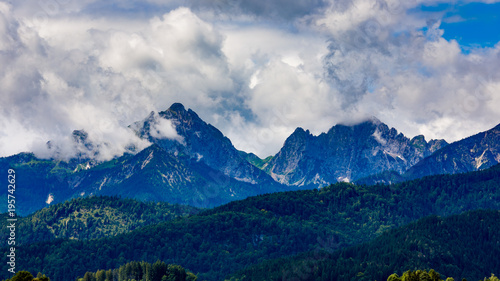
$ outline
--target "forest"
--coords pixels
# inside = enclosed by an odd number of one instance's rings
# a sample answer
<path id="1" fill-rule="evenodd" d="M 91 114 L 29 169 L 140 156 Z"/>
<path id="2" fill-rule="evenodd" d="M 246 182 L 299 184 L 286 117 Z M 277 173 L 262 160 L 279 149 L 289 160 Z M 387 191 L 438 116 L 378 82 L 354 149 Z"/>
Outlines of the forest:
<path id="1" fill-rule="evenodd" d="M 318 249 L 331 253 L 372 240 L 393 229 L 430 215 L 447 216 L 477 209 L 500 209 L 500 167 L 496 166 L 485 171 L 454 175 L 433 176 L 393 185 L 360 186 L 347 183 L 337 183 L 321 189 L 267 194 L 237 201 L 193 215 L 139 228 L 130 232 L 89 241 L 60 239 L 26 245 L 18 248 L 19 255 L 25 257 L 18 266 L 31 272 L 43 272 L 54 281 L 74 279 L 88 271 L 117 268 L 130 261 L 143 261 L 152 263 L 158 260 L 171 264 L 177 264 L 192 271 L 202 280 L 220 280 L 237 271 L 265 261 L 307 253 Z M 378 281 L 398 270 L 406 270 L 390 263 L 387 267 L 377 267 Z M 356 272 L 347 272 L 349 276 L 365 272 L 357 267 L 370 268 L 362 264 L 349 264 L 348 268 L 358 268 Z M 404 261 L 403 256 L 387 258 Z M 336 262 L 347 263 L 352 259 L 343 259 Z M 355 251 L 366 254 L 363 247 Z M 491 272 L 499 266 L 491 264 Z M 468 245 L 472 252 L 477 249 Z M 481 272 L 478 276 L 486 276 Z"/>
<path id="2" fill-rule="evenodd" d="M 396 229 L 391 230 L 369 242 L 332 252 L 324 248 L 318 248 L 313 251 L 296 256 L 267 261 L 240 271 L 226 279 L 231 281 L 258 280 L 385 280 L 395 272 L 402 272 L 408 269 L 434 269 L 456 280 L 481 280 L 492 273 L 500 271 L 500 211 L 494 210 L 487 211 L 479 210 L 443 218 L 436 216 L 430 216 Z M 417 280 L 402 278 L 399 280 Z"/>
<path id="3" fill-rule="evenodd" d="M 170 220 L 181 217 L 199 213 L 200 210 L 194 207 L 183 205 L 175 205 L 164 202 L 142 202 L 130 199 L 123 199 L 116 196 L 93 196 L 74 199 L 45 208 L 25 217 L 19 217 L 17 224 L 17 239 L 16 244 L 20 245 L 57 239 L 66 239 L 81 240 L 103 238 L 129 232 L 140 227 Z M 0 239 L 5 240 L 9 234 L 8 228 L 0 228 Z M 5 221 L 4 216 L 1 221 Z"/>

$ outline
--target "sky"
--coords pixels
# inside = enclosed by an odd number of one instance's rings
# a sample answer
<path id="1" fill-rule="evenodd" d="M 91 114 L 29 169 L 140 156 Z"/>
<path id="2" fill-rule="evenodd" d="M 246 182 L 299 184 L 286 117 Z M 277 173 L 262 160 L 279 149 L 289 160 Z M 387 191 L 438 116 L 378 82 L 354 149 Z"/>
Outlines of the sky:
<path id="1" fill-rule="evenodd" d="M 133 145 L 139 149 L 148 146 L 147 142 L 137 138 L 127 126 L 147 117 L 150 113 L 166 110 L 177 101 L 194 110 L 202 119 L 220 129 L 237 148 L 263 157 L 276 154 L 288 136 L 299 126 L 317 135 L 337 124 L 354 124 L 373 116 L 409 137 L 423 134 L 427 140 L 439 138 L 452 142 L 491 128 L 500 122 L 500 1 L 374 0 L 141 0 L 44 0 L 0 1 L 0 156 L 6 156 L 30 150 L 40 157 L 73 157 L 81 149 L 73 144 L 71 134 L 73 130 L 83 130 L 100 151 L 95 157 L 105 160 L 121 155 Z M 177 138 L 170 122 L 162 124 L 166 137 Z M 48 140 L 57 150 L 47 148 Z"/>

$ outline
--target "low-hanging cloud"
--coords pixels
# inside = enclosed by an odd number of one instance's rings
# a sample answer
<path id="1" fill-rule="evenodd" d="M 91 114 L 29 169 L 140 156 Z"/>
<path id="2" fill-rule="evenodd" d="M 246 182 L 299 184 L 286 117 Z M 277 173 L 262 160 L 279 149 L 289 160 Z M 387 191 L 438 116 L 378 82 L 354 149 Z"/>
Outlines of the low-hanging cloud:
<path id="1" fill-rule="evenodd" d="M 90 140 L 101 149 L 97 156 L 101 161 L 120 155 L 131 145 L 142 149 L 148 144 L 137 138 L 128 125 L 147 116 L 148 112 L 164 110 L 174 101 L 186 102 L 192 100 L 203 103 L 218 99 L 206 93 L 229 90 L 233 81 L 227 78 L 227 70 L 221 50 L 222 37 L 208 24 L 203 22 L 186 8 L 180 8 L 162 16 L 152 18 L 136 31 L 109 29 L 105 23 L 88 21 L 84 19 L 70 20 L 65 17 L 57 17 L 39 26 L 30 26 L 30 22 L 13 17 L 9 5 L 2 3 L 1 16 L 3 20 L 1 37 L 6 38 L 0 57 L 0 64 L 10 66 L 1 70 L 3 103 L 0 111 L 3 128 L 0 149 L 3 156 L 23 151 L 33 151 L 41 157 L 58 157 L 66 159 L 82 152 L 75 148 L 70 137 L 73 130 L 81 129 L 88 133 Z M 170 137 L 166 126 L 160 126 L 157 131 L 165 137 Z M 50 141 L 58 150 L 46 148 L 46 141 Z M 74 39 L 66 43 L 64 36 Z M 12 140 L 22 140 L 14 145 Z"/>

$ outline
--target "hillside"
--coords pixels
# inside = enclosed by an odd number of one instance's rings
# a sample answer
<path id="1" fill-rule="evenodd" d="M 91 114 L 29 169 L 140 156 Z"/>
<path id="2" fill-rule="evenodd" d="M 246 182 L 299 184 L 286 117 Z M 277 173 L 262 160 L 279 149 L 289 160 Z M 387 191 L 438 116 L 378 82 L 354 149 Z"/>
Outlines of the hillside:
<path id="1" fill-rule="evenodd" d="M 25 217 L 18 218 L 16 232 L 17 236 L 16 245 L 20 245 L 63 238 L 79 240 L 94 239 L 117 235 L 128 232 L 141 227 L 181 217 L 199 213 L 198 209 L 189 206 L 175 205 L 163 202 L 154 203 L 154 202 L 145 203 L 129 199 L 121 199 L 117 197 L 99 196 L 79 198 L 45 208 Z M 0 231 L 0 239 L 5 240 L 9 237 L 9 229 L 2 227 Z"/>
<path id="2" fill-rule="evenodd" d="M 466 174 L 435 176 L 395 185 L 359 186 L 346 183 L 339 183 L 322 189 L 269 194 L 234 202 L 188 217 L 145 227 L 129 233 L 110 238 L 88 241 L 76 241 L 58 240 L 21 247 L 17 249 L 19 255 L 25 257 L 20 262 L 19 267 L 35 272 L 42 272 L 53 277 L 52 281 L 58 281 L 70 271 L 73 278 L 88 271 L 116 268 L 128 261 L 139 260 L 153 262 L 159 259 L 168 263 L 176 263 L 195 272 L 203 280 L 220 280 L 232 272 L 265 260 L 293 255 L 312 250 L 322 245 L 332 251 L 371 240 L 389 229 L 398 227 L 420 218 L 434 214 L 444 216 L 482 208 L 500 209 L 500 165 L 488 170 Z"/>
<path id="3" fill-rule="evenodd" d="M 425 218 L 405 226 L 387 232 L 370 242 L 338 251 L 332 252 L 327 248 L 318 247 L 316 251 L 290 258 L 268 261 L 241 271 L 229 279 L 233 281 L 240 280 L 307 280 L 387 280 L 390 275 L 395 272 L 401 273 L 409 269 L 434 269 L 438 272 L 455 280 L 480 280 L 494 272 L 500 272 L 500 211 L 475 211 L 444 218 L 433 216 Z"/>

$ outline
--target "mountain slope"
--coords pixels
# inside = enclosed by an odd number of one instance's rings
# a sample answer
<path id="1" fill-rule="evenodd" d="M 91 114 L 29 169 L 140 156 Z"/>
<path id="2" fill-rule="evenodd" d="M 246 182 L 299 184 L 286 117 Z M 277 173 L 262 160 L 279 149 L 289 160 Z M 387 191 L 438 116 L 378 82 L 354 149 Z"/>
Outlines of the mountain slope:
<path id="1" fill-rule="evenodd" d="M 479 133 L 475 135 L 453 143 L 437 151 L 428 157 L 424 159 L 411 168 L 404 174 L 405 178 L 418 178 L 429 175 L 442 174 L 453 174 L 481 170 L 492 166 L 500 162 L 500 124 L 495 127 L 487 131 Z"/>
<path id="2" fill-rule="evenodd" d="M 230 280 L 270 280 L 387 280 L 390 275 L 395 272 L 401 273 L 409 269 L 433 269 L 446 276 L 450 276 L 457 280 L 481 280 L 485 276 L 489 276 L 493 272 L 500 272 L 500 211 L 473 211 L 464 214 L 443 218 L 435 216 L 428 217 L 400 228 L 389 231 L 370 242 L 335 252 L 329 252 L 327 248 L 320 248 L 315 251 L 295 257 L 269 261 L 242 271 L 234 275 Z"/>
<path id="3" fill-rule="evenodd" d="M 173 205 L 166 203 L 145 203 L 129 199 L 121 199 L 117 197 L 94 197 L 80 198 L 47 207 L 23 218 L 18 218 L 16 230 L 16 245 L 20 245 L 43 241 L 65 238 L 80 240 L 85 239 L 93 239 L 116 235 L 134 230 L 140 227 L 153 224 L 183 216 L 199 213 L 198 209 L 189 206 Z M 0 229 L 0 239 L 6 241 L 10 234 L 8 229 L 4 227 Z"/>
<path id="4" fill-rule="evenodd" d="M 239 151 L 240 156 L 244 159 L 246 160 L 253 165 L 260 169 L 264 169 L 267 165 L 267 163 L 274 157 L 270 156 L 269 156 L 264 159 L 259 158 L 258 156 L 253 153 L 248 153 L 243 151 Z"/>
<path id="5" fill-rule="evenodd" d="M 231 203 L 188 217 L 150 226 L 111 238 L 88 241 L 67 241 L 59 240 L 18 247 L 16 254 L 23 257 L 17 266 L 35 272 L 43 272 L 56 281 L 67 280 L 69 271 L 71 279 L 88 271 L 118 267 L 128 261 L 139 260 L 153 262 L 159 259 L 169 263 L 176 263 L 197 273 L 201 280 L 220 280 L 232 272 L 263 261 L 313 250 L 319 246 L 327 248 L 332 251 L 371 240 L 388 229 L 394 228 L 431 214 L 448 215 L 481 208 L 500 209 L 500 165 L 487 170 L 465 174 L 434 176 L 390 186 L 380 185 L 369 187 L 340 183 L 320 189 L 262 195 Z"/>
<path id="6" fill-rule="evenodd" d="M 233 146 L 230 140 L 221 133 L 218 129 L 202 120 L 192 109 L 186 110 L 182 104 L 174 103 L 170 108 L 157 114 L 153 112 L 145 120 L 134 123 L 131 127 L 143 138 L 147 139 L 151 142 L 157 144 L 168 152 L 181 157 L 191 158 L 203 162 L 208 166 L 223 173 L 228 176 L 237 180 L 254 184 L 274 184 L 274 180 L 265 173 L 241 157 L 238 150 Z M 166 126 L 164 120 L 168 120 L 175 128 L 177 136 L 171 138 L 159 137 L 157 131 L 158 128 Z"/>
<path id="7" fill-rule="evenodd" d="M 394 170 L 402 173 L 422 159 L 447 144 L 444 140 L 433 140 L 426 142 L 423 136 L 418 136 L 410 140 L 402 134 L 382 123 L 377 118 L 353 126 L 337 125 L 333 127 L 326 133 L 315 136 L 299 128 L 286 140 L 282 149 L 267 165 L 265 169 L 276 180 L 282 183 L 292 185 L 323 185 L 339 181 L 352 181 L 370 175 L 390 170 Z"/>
<path id="8" fill-rule="evenodd" d="M 16 169 L 17 183 L 16 195 L 18 199 L 16 206 L 17 215 L 27 215 L 48 205 L 63 202 L 72 198 L 94 195 L 120 196 L 145 201 L 163 201 L 176 204 L 186 204 L 198 207 L 212 207 L 254 195 L 284 190 L 284 186 L 274 182 L 267 184 L 252 184 L 234 179 L 196 159 L 179 157 L 166 151 L 158 145 L 154 144 L 135 155 L 130 154 L 96 165 L 88 169 L 79 169 L 80 164 L 72 165 L 68 162 L 37 159 L 33 154 L 23 154 L 0 159 L 0 167 Z M 6 201 L 0 203 L 6 209 Z"/>

